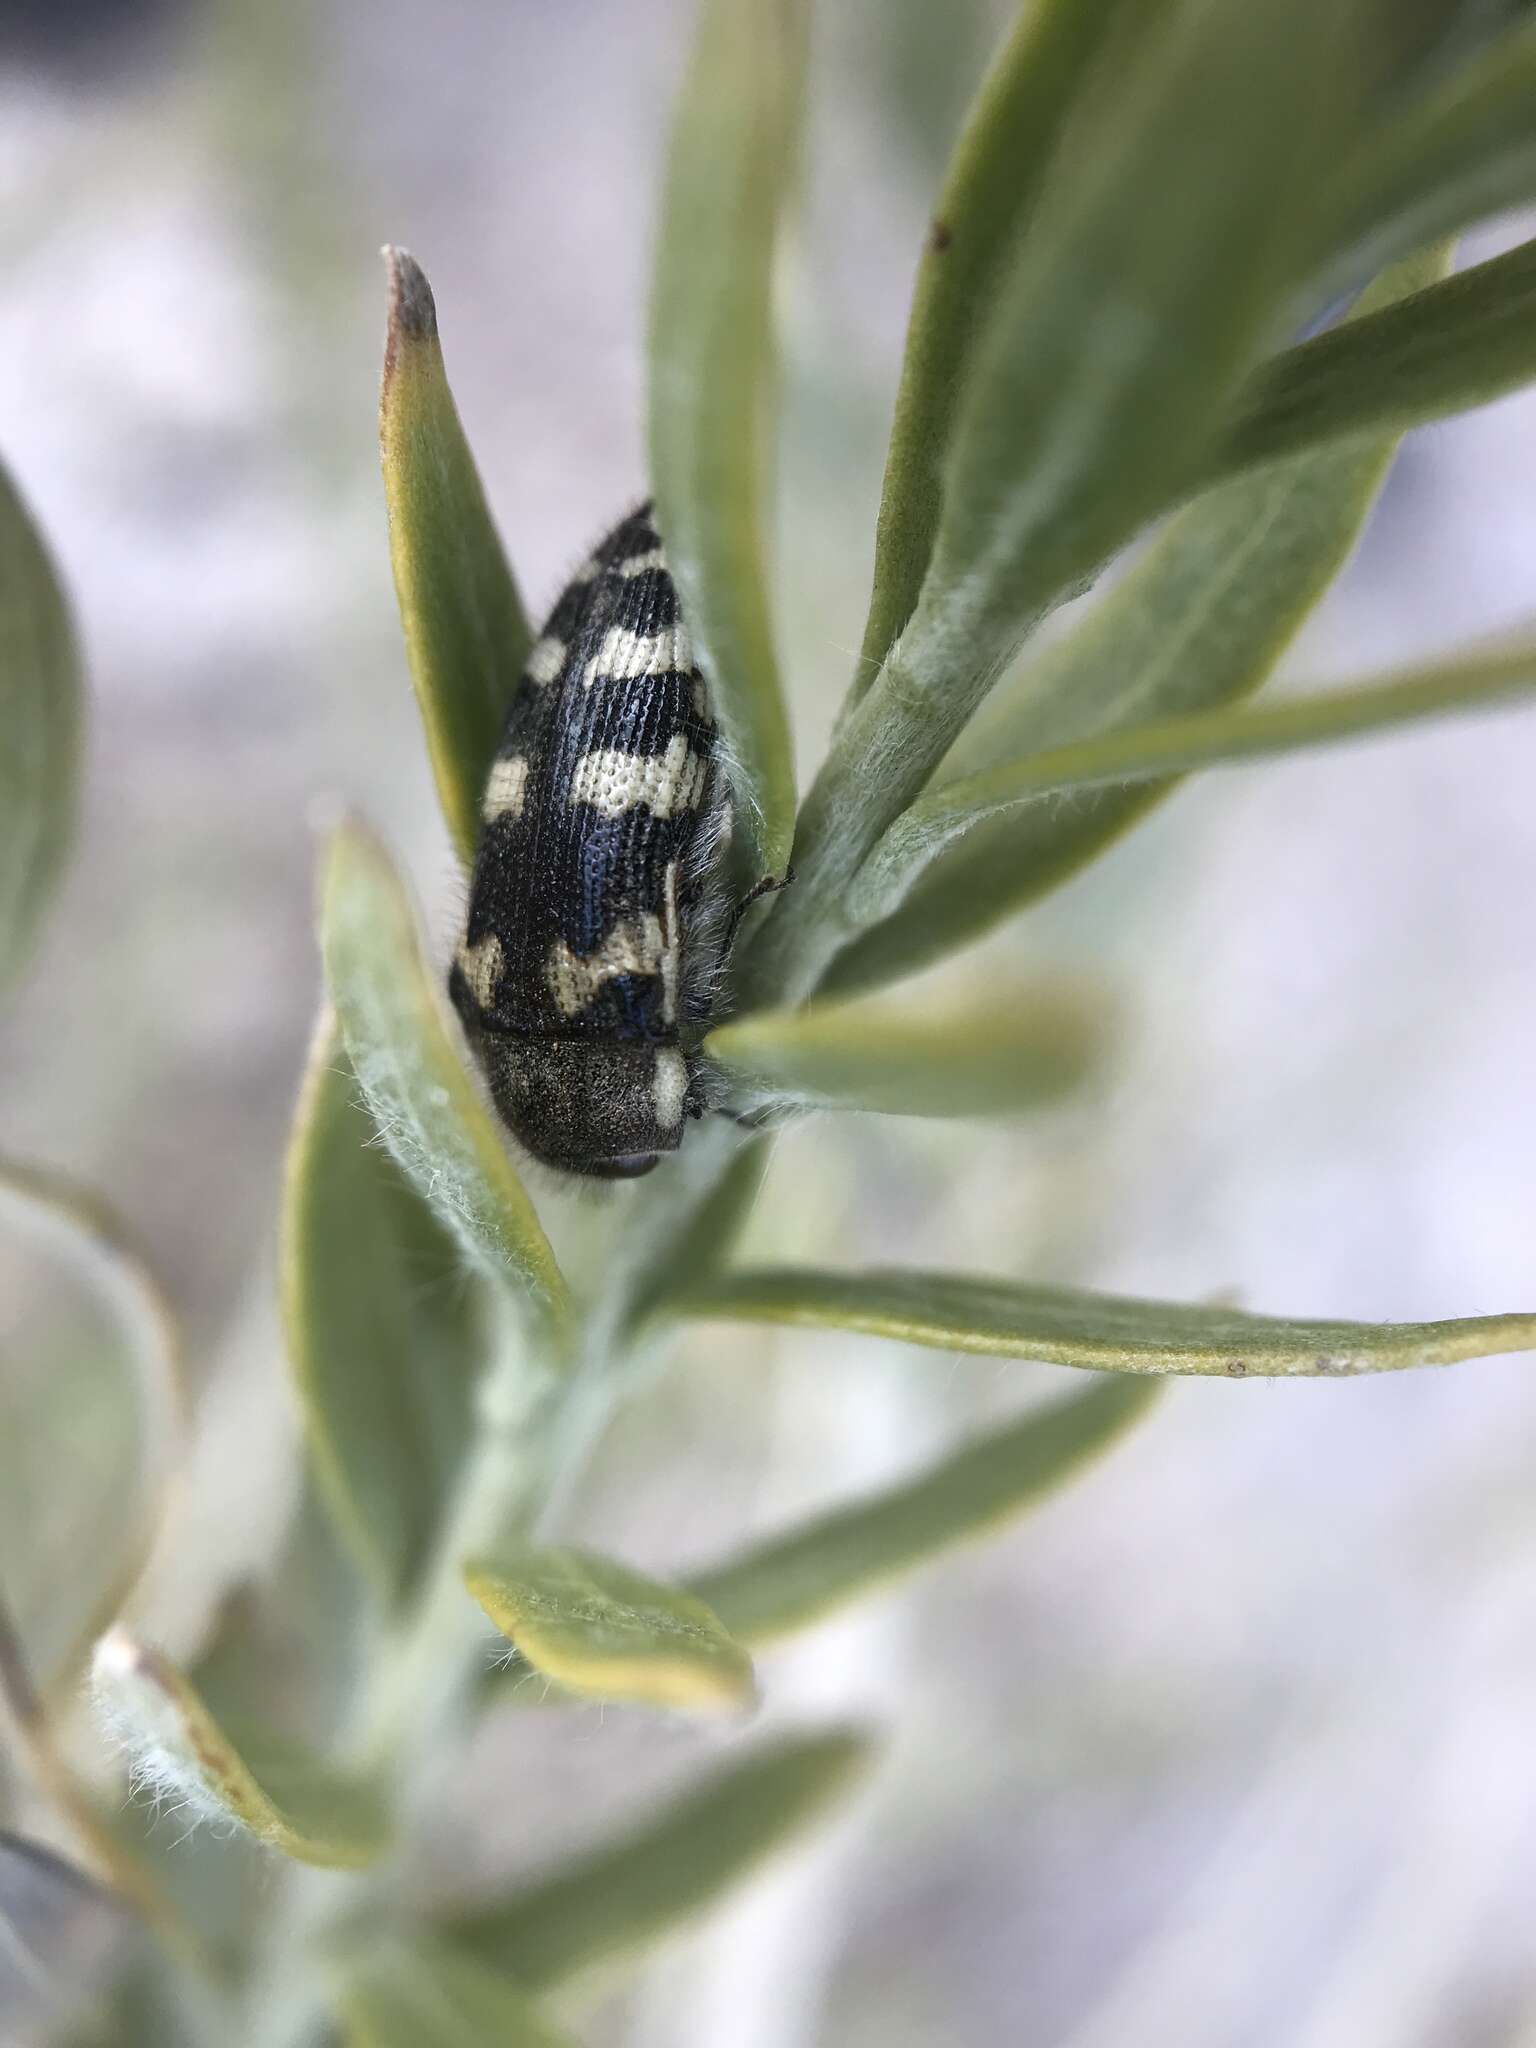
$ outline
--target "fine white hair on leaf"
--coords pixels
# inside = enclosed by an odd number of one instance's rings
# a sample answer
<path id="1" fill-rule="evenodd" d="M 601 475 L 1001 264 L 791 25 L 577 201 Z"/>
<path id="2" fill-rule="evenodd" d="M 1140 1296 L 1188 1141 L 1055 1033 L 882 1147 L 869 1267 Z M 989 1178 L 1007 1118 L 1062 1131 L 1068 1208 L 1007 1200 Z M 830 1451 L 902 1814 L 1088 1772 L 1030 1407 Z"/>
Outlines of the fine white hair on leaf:
<path id="1" fill-rule="evenodd" d="M 111 1743 L 128 1760 L 130 1791 L 136 1796 L 147 1796 L 157 1812 L 188 1813 L 194 1825 L 200 1822 L 226 1829 L 241 1823 L 207 1783 L 190 1751 L 177 1705 L 159 1684 L 147 1656 L 124 1630 L 114 1628 L 99 1642 L 93 1659 L 91 1691 L 96 1716 Z"/>

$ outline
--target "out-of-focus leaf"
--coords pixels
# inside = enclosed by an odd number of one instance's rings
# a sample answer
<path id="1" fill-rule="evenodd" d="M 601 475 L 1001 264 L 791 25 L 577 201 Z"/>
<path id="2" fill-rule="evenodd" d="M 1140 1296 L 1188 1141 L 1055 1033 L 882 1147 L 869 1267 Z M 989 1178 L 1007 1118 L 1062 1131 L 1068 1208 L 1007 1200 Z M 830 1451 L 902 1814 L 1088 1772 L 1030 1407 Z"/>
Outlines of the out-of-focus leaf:
<path id="1" fill-rule="evenodd" d="M 1208 458 L 1207 472 L 1213 480 L 1347 437 L 1394 432 L 1487 403 L 1536 378 L 1536 241 L 1530 241 L 1375 312 L 1349 320 L 1267 362 L 1238 394 L 1234 417 Z"/>
<path id="2" fill-rule="evenodd" d="M 939 12 L 927 0 L 883 0 L 880 36 L 870 37 L 856 17 L 845 15 L 844 47 L 853 47 L 863 61 L 858 82 L 884 134 L 900 139 L 902 171 L 912 185 L 937 192 L 997 43 L 997 19 L 989 0 L 964 0 Z M 841 24 L 836 16 L 823 18 L 830 36 L 837 36 Z M 826 66 L 825 44 L 818 56 Z"/>
<path id="3" fill-rule="evenodd" d="M 1016 242 L 1040 199 L 1042 185 L 1088 68 L 1126 12 L 1125 0 L 1045 0 L 1024 9 L 999 50 L 970 112 L 944 181 L 917 274 L 881 496 L 871 605 L 851 701 L 863 695 L 916 604 L 940 518 L 945 458 L 975 339 L 1015 258 Z M 922 15 L 947 32 L 942 16 L 926 3 Z"/>
<path id="4" fill-rule="evenodd" d="M 109 1991 L 61 2035 L 49 2036 L 48 2048 L 209 2048 L 209 2043 L 230 2040 L 234 2022 L 229 1999 L 159 1947 L 145 1943 L 139 1953 L 130 1953 L 126 1966 L 112 1971 Z"/>
<path id="5" fill-rule="evenodd" d="M 701 1712 L 742 1709 L 754 1702 L 755 1686 L 750 1657 L 726 1632 L 705 1604 L 693 1595 L 655 1581 L 614 1560 L 581 1550 L 528 1548 L 468 1562 L 464 1571 L 468 1588 L 490 1618 L 530 1665 L 570 1693 L 590 1698 Z"/>
<path id="6" fill-rule="evenodd" d="M 115 1895 L 47 1849 L 11 1833 L 0 1830 L 0 2040 L 25 2042 L 34 2030 L 68 2017 L 118 1965 L 138 1933 L 138 1921 Z"/>
<path id="7" fill-rule="evenodd" d="M 184 1971 L 191 1954 L 210 1981 L 232 1983 L 248 1961 L 252 1937 L 258 1935 L 276 1903 L 269 1855 L 262 1843 L 241 1828 L 189 1827 L 174 1798 L 164 1802 L 118 1797 L 110 1810 L 100 1809 L 100 1824 L 109 1831 L 119 1861 L 137 1873 L 140 1887 L 151 1891 L 145 1916 L 173 1930 L 173 1941 L 160 1944 Z"/>
<path id="8" fill-rule="evenodd" d="M 646 1217 L 638 1217 L 623 1269 L 614 1274 L 620 1323 L 638 1323 L 676 1287 L 688 1285 L 699 1273 L 715 1270 L 730 1255 L 758 1200 L 772 1147 L 766 1138 L 745 1139 L 742 1130 L 723 1117 L 691 1138 L 687 1154 L 677 1163 L 682 1173 L 694 1171 L 697 1176 L 678 1190 L 661 1234 L 646 1231 Z"/>
<path id="9" fill-rule="evenodd" d="M 1316 294 L 1322 301 L 1375 268 L 1429 242 L 1536 197 L 1536 18 L 1515 26 L 1384 124 L 1370 124 L 1325 188 L 1325 208 L 1319 225 L 1318 248 L 1324 263 Z"/>
<path id="10" fill-rule="evenodd" d="M 433 296 L 423 271 L 406 251 L 387 248 L 390 300 L 380 419 L 381 447 L 392 560 L 407 652 L 440 799 L 455 845 L 466 864 L 473 857 L 483 791 L 506 712 L 530 646 L 530 630 L 455 408 L 444 368 Z"/>
<path id="11" fill-rule="evenodd" d="M 900 1115 L 970 1117 L 1021 1111 L 1069 1094 L 1092 1070 L 1104 1046 L 1104 1008 L 1084 994 L 1061 988 L 1005 985 L 990 991 L 986 1005 L 925 1011 L 887 1002 L 819 1003 L 798 1011 L 760 1011 L 716 1029 L 704 1047 L 732 1082 L 731 1102 L 737 1109 L 840 1108 Z"/>
<path id="12" fill-rule="evenodd" d="M 235 1822 L 292 1859 L 328 1867 L 358 1867 L 374 1861 L 388 1845 L 388 1824 L 382 1800 L 373 1784 L 276 1735 L 242 1730 L 238 1744 L 210 1712 L 188 1679 L 159 1653 L 115 1628 L 99 1643 L 92 1669 L 97 1707 L 130 1758 L 138 1785 L 189 1809 L 193 1816 L 216 1823 Z"/>
<path id="13" fill-rule="evenodd" d="M 850 893 L 850 912 L 855 923 L 872 923 L 893 913 L 927 864 L 984 820 L 1078 792 L 1163 780 L 1168 776 L 1365 737 L 1414 720 L 1490 708 L 1536 690 L 1536 645 L 1411 671 L 1359 688 L 1319 693 L 1284 702 L 1212 711 L 1088 739 L 944 786 L 919 802 L 891 828 Z"/>
<path id="14" fill-rule="evenodd" d="M 429 1554 L 473 1429 L 472 1396 L 486 1347 L 478 1286 L 457 1245 L 381 1143 L 360 1095 L 334 1020 L 327 1012 L 317 1029 L 294 1126 L 285 1178 L 281 1254 L 282 1299 L 288 1348 L 317 1470 L 329 1504 L 361 1562 L 390 1599 L 406 1598 Z"/>
<path id="15" fill-rule="evenodd" d="M 674 120 L 652 291 L 650 454 L 658 522 L 686 618 L 735 769 L 744 825 L 763 874 L 782 871 L 793 832 L 795 797 L 790 736 L 774 652 L 763 560 L 763 524 L 772 468 L 770 439 L 775 366 L 772 285 L 776 240 L 793 177 L 803 81 L 808 0 L 703 0 L 693 55 Z"/>
<path id="16" fill-rule="evenodd" d="M 321 942 L 330 989 L 346 1050 L 378 1131 L 405 1176 L 471 1260 L 497 1282 L 536 1329 L 548 1335 L 565 1317 L 566 1287 L 547 1239 L 489 1115 L 462 1064 L 424 958 L 417 924 L 403 884 L 379 841 L 357 824 L 337 831 L 326 863 L 321 894 Z"/>
<path id="17" fill-rule="evenodd" d="M 313 1751 L 323 1751 L 355 1722 L 356 1679 L 381 1626 L 381 1611 L 308 1473 L 276 1564 L 227 1593 L 186 1676 L 208 1714 L 224 1728 L 281 1728 Z M 100 2048 L 200 2048 L 227 2037 L 230 2023 L 193 2011 L 174 2024 L 170 2011 L 200 1989 L 205 1997 L 230 1994 L 285 1903 L 266 1844 L 242 1828 L 189 1826 L 178 1802 L 122 1797 L 120 1792 L 95 1814 L 137 1880 L 119 1879 L 122 1890 L 147 1894 L 141 1909 L 163 1935 L 157 1950 L 173 1968 L 138 1970 L 113 1990 L 99 2036 Z"/>
<path id="18" fill-rule="evenodd" d="M 58 877 L 75 821 L 83 716 L 82 676 L 68 609 L 49 553 L 7 473 L 0 467 L 0 741 L 0 993 L 16 977 L 29 954 Z"/>
<path id="19" fill-rule="evenodd" d="M 677 1304 L 678 1314 L 840 1329 L 948 1350 L 1116 1372 L 1275 1376 L 1342 1376 L 1453 1362 L 1536 1349 L 1536 1311 L 1413 1324 L 1377 1324 L 1255 1315 L 1222 1306 L 1167 1303 L 942 1272 L 877 1268 L 848 1272 L 786 1267 L 745 1270 L 721 1276 Z"/>
<path id="20" fill-rule="evenodd" d="M 163 1294 L 115 1216 L 98 1197 L 45 1170 L 0 1161 L 0 1219 L 29 1257 L 35 1246 L 81 1280 L 89 1312 L 38 1286 L 19 1258 L 9 1284 L 12 1307 L 4 1374 L 0 1374 L 0 1603 L 12 1616 L 33 1682 L 46 1695 L 74 1679 L 91 1641 L 116 1611 L 148 1556 L 183 1447 L 186 1421 L 176 1322 Z"/>
<path id="21" fill-rule="evenodd" d="M 868 1742 L 856 1732 L 840 1730 L 786 1739 L 761 1747 L 615 1842 L 573 1859 L 553 1875 L 491 1906 L 444 1921 L 441 1930 L 454 1946 L 536 1990 L 642 1948 L 696 1917 L 837 1802 L 868 1755 Z"/>
<path id="22" fill-rule="evenodd" d="M 1069 1479 L 1106 1449 L 1145 1411 L 1159 1390 L 1154 1380 L 1113 1378 L 962 1447 L 917 1476 L 762 1541 L 689 1582 L 743 1641 L 757 1645 L 797 1630 L 963 1543 L 993 1532 Z"/>
<path id="23" fill-rule="evenodd" d="M 570 2048 L 569 2040 L 518 1985 L 438 1943 L 424 1939 L 383 1944 L 347 1964 L 336 1999 L 348 2048 Z"/>
<path id="24" fill-rule="evenodd" d="M 917 796 L 1028 630 L 1189 483 L 1294 280 L 1302 222 L 1298 195 L 1331 150 L 1343 66 L 1333 62 L 1354 10 L 1330 0 L 1249 0 L 1249 5 L 1159 9 L 1136 43 L 1134 62 L 1109 63 L 1092 84 L 978 344 L 956 417 L 933 556 L 916 609 L 875 682 L 843 722 L 803 809 L 795 843 L 796 899 L 765 918 L 743 963 L 750 1001 L 800 1001 L 843 941 L 841 906 L 849 881 L 882 832 Z"/>
<path id="25" fill-rule="evenodd" d="M 1347 558 L 1397 446 L 1384 436 L 1276 465 L 1207 493 L 1176 516 L 1143 557 L 1068 635 L 1016 671 L 961 736 L 944 765 L 948 780 L 1069 742 L 1231 702 L 1258 688 Z M 924 870 L 895 914 L 861 934 L 833 963 L 823 984 L 829 992 L 864 988 L 909 973 L 996 925 L 1077 871 L 1176 785 L 1131 783 L 1011 811 L 979 824 Z M 1420 255 L 1386 273 L 1359 301 L 1361 314 L 1425 286 L 1444 272 L 1447 250 Z"/>

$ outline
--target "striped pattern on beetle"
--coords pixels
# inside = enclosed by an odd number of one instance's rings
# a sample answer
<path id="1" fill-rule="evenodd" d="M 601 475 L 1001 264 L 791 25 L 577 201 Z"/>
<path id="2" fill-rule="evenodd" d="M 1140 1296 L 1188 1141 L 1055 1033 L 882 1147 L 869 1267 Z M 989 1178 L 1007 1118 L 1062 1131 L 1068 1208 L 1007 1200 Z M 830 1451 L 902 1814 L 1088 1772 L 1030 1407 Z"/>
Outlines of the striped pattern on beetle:
<path id="1" fill-rule="evenodd" d="M 709 1018 L 726 944 L 718 876 L 730 822 L 730 797 L 716 752 L 714 721 L 648 503 L 620 523 L 572 578 L 528 656 L 487 782 L 464 933 L 448 986 L 503 1121 L 535 1157 L 567 1171 L 606 1179 L 648 1172 L 706 1106 L 696 1045 Z"/>

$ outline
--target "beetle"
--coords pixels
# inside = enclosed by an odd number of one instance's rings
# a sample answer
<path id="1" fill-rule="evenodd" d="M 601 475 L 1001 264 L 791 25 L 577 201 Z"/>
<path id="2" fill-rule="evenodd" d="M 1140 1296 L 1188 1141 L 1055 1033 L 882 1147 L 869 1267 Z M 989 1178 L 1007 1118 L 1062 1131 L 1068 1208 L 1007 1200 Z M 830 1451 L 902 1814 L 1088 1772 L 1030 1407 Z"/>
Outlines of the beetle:
<path id="1" fill-rule="evenodd" d="M 736 916 L 729 916 L 721 878 L 731 823 L 731 799 L 709 701 L 649 501 L 629 513 L 575 572 L 528 655 L 486 784 L 464 930 L 449 977 L 449 992 L 503 1122 L 534 1157 L 570 1173 L 604 1179 L 639 1177 L 680 1144 L 687 1123 L 713 1105 L 698 1044 L 713 1015 Z"/>

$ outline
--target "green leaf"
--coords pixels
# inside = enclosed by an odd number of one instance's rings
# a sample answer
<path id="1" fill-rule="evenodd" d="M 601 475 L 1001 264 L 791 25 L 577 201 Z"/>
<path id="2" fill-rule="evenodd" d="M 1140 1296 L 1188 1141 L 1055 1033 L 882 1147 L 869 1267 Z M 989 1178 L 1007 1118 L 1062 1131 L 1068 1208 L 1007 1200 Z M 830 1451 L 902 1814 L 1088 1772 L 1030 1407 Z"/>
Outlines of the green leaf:
<path id="1" fill-rule="evenodd" d="M 840 1799 L 869 1753 L 866 1739 L 854 1732 L 839 1730 L 766 1744 L 616 1841 L 572 1860 L 548 1878 L 483 1909 L 446 1921 L 441 1929 L 455 1948 L 539 1991 L 589 1968 L 646 1947 L 703 1912 Z"/>
<path id="2" fill-rule="evenodd" d="M 730 1256 L 759 1198 L 771 1151 L 768 1138 L 747 1139 L 741 1128 L 722 1116 L 695 1134 L 679 1167 L 691 1176 L 686 1182 L 672 1175 L 672 1203 L 655 1231 L 647 1231 L 645 1218 L 639 1218 L 627 1244 L 625 1266 L 613 1274 L 616 1327 L 637 1325 L 676 1288 L 689 1286 L 699 1273 L 713 1271 Z"/>
<path id="3" fill-rule="evenodd" d="M 346 2030 L 347 2048 L 493 2048 L 562 2048 L 569 2040 L 519 1986 L 439 1944 L 420 1937 L 414 1941 L 382 1944 L 347 1965 L 336 2001 Z"/>
<path id="4" fill-rule="evenodd" d="M 972 1117 L 1022 1111 L 1067 1094 L 1087 1078 L 1103 1049 L 1103 1005 L 1066 989 L 1016 987 L 992 990 L 986 1004 L 923 1011 L 887 1002 L 819 1003 L 798 1011 L 760 1011 L 718 1028 L 705 1041 L 705 1050 L 732 1083 L 731 1103 L 736 1109 L 841 1108 L 900 1115 Z"/>
<path id="5" fill-rule="evenodd" d="M 20 1256 L 5 1288 L 11 1318 L 0 1390 L 0 1605 L 12 1618 L 33 1683 L 46 1696 L 72 1685 L 92 1640 L 118 1610 L 148 1557 L 185 1444 L 186 1406 L 176 1320 L 158 1284 L 116 1217 L 98 1197 L 49 1172 L 0 1160 L 0 1217 Z"/>
<path id="6" fill-rule="evenodd" d="M 479 1286 L 458 1246 L 379 1141 L 332 1017 L 327 1011 L 317 1028 L 290 1144 L 284 1187 L 280 1265 L 284 1328 L 309 1442 L 328 1503 L 360 1562 L 392 1602 L 408 1597 L 430 1554 L 474 1429 L 473 1394 L 487 1345 Z"/>
<path id="7" fill-rule="evenodd" d="M 964 127 L 937 201 L 932 227 L 918 266 L 878 516 L 873 591 L 851 702 L 862 696 L 912 612 L 928 566 L 940 515 L 944 469 L 958 404 L 978 335 L 1014 260 L 1016 242 L 1033 212 L 1086 71 L 1125 12 L 1125 0 L 1045 0 L 1025 9 L 998 51 Z"/>
<path id="8" fill-rule="evenodd" d="M 918 803 L 892 827 L 851 892 L 850 911 L 855 922 L 869 923 L 891 915 L 926 864 L 984 820 L 1073 793 L 1160 780 L 1172 775 L 1365 737 L 1419 719 L 1490 708 L 1536 690 L 1536 645 L 1411 671 L 1369 685 L 1253 707 L 1212 711 L 1092 738 L 948 784 Z"/>
<path id="9" fill-rule="evenodd" d="M 471 1261 L 507 1291 L 516 1306 L 546 1335 L 565 1318 L 566 1287 L 546 1238 L 491 1118 L 463 1066 L 425 960 L 415 918 L 403 884 L 379 841 L 357 824 L 338 829 L 326 860 L 321 893 L 321 945 L 331 994 L 350 1062 L 379 1131 L 402 1172 Z"/>
<path id="10" fill-rule="evenodd" d="M 1397 447 L 1389 436 L 1296 459 L 1208 492 L 1176 516 L 1133 568 L 1055 645 L 1023 664 L 961 736 L 944 765 L 949 778 L 1087 737 L 1232 702 L 1259 687 L 1348 556 Z M 864 932 L 834 961 L 823 986 L 830 992 L 875 986 L 945 955 L 1067 879 L 1176 785 L 1132 783 L 1017 809 L 978 824 L 922 872 L 895 915 Z M 1424 253 L 1387 273 L 1359 301 L 1362 314 L 1427 284 L 1444 272 L 1448 251 Z"/>
<path id="11" fill-rule="evenodd" d="M 384 251 L 389 270 L 390 300 L 380 419 L 381 448 L 392 561 L 409 662 L 442 808 L 461 859 L 471 862 L 478 833 L 481 800 L 502 724 L 531 642 L 530 630 L 454 405 L 443 363 L 434 300 L 425 275 L 409 253 L 391 248 Z"/>
<path id="12" fill-rule="evenodd" d="M 930 1271 L 873 1268 L 848 1273 L 789 1267 L 752 1269 L 720 1276 L 677 1305 L 679 1314 L 846 1330 L 949 1350 L 1116 1372 L 1286 1376 L 1340 1376 L 1446 1363 L 1536 1349 L 1536 1313 L 1496 1315 L 1422 1324 L 1374 1324 L 1255 1315 L 1222 1306 L 1166 1303 Z"/>
<path id="13" fill-rule="evenodd" d="M 754 1703 L 755 1685 L 751 1660 L 697 1597 L 653 1580 L 612 1559 L 579 1550 L 525 1548 L 470 1561 L 465 1568 L 466 1585 L 487 1614 L 530 1665 L 570 1693 L 591 1698 L 690 1711 L 740 1710 Z"/>
<path id="14" fill-rule="evenodd" d="M 124 1796 L 120 1783 L 110 1788 L 111 1805 L 98 1808 L 99 1823 L 108 1833 L 124 1894 L 140 1894 L 142 1913 L 156 1924 L 161 1953 L 184 1971 L 229 1984 L 248 1966 L 252 1938 L 274 1907 L 271 1860 L 265 1847 L 244 1829 L 168 1825 L 167 1806 L 155 1800 Z"/>
<path id="15" fill-rule="evenodd" d="M 75 825 L 83 718 L 83 687 L 79 657 L 67 607 L 49 552 L 9 476 L 0 466 L 0 729 L 5 735 L 0 751 L 0 993 L 18 976 L 29 954 L 58 878 Z"/>
<path id="16" fill-rule="evenodd" d="M 793 831 L 795 799 L 790 735 L 776 663 L 763 565 L 763 523 L 771 476 L 771 413 L 775 372 L 772 291 L 775 244 L 792 180 L 803 83 L 808 0 L 703 0 L 692 60 L 675 115 L 652 290 L 650 456 L 659 527 L 701 666 L 711 684 L 713 709 L 739 777 L 743 824 L 762 874 L 782 872 Z"/>
<path id="17" fill-rule="evenodd" d="M 1314 294 L 1321 303 L 1365 273 L 1433 240 L 1536 197 L 1536 19 L 1526 19 L 1449 76 L 1438 80 L 1413 103 L 1384 124 L 1371 124 L 1325 188 L 1327 197 L 1317 241 L 1325 267 Z"/>
<path id="18" fill-rule="evenodd" d="M 109 1993 L 93 2002 L 88 2011 L 77 2015 L 66 2033 L 49 2035 L 48 2048 L 208 2048 L 208 2042 L 226 2040 L 230 2016 L 229 2000 L 184 1965 L 173 1961 L 165 1950 L 143 1942 L 113 1974 Z"/>
<path id="19" fill-rule="evenodd" d="M 93 1688 L 98 1709 L 130 1758 L 138 1785 L 185 1804 L 193 1816 L 216 1824 L 234 1822 L 292 1859 L 327 1867 L 357 1868 L 376 1860 L 388 1845 L 388 1821 L 375 1786 L 277 1735 L 243 1730 L 238 1744 L 215 1718 L 188 1679 L 166 1657 L 115 1628 L 98 1645 L 93 1665 Z"/>
<path id="20" fill-rule="evenodd" d="M 757 1645 L 800 1629 L 958 1546 L 993 1532 L 1071 1478 L 1140 1418 L 1160 1389 L 1149 1379 L 1112 1379 L 968 1444 L 917 1477 L 817 1517 L 778 1537 L 772 1537 L 689 1581 L 742 1641 Z"/>
<path id="21" fill-rule="evenodd" d="M 1536 241 L 1531 241 L 1380 310 L 1331 329 L 1266 363 L 1238 395 L 1234 418 L 1208 459 L 1207 473 L 1213 480 L 1348 436 L 1397 431 L 1485 404 L 1536 378 Z"/>
<path id="22" fill-rule="evenodd" d="M 1293 281 L 1300 234 L 1294 201 L 1333 139 L 1335 43 L 1353 11 L 1322 0 L 1250 0 L 1248 4 L 1158 10 L 1131 61 L 1111 64 L 1079 117 L 981 338 L 957 415 L 933 557 L 916 610 L 875 683 L 843 722 L 803 811 L 795 846 L 796 900 L 767 917 L 749 952 L 749 1000 L 800 1000 L 843 940 L 839 903 L 880 832 L 915 799 L 1030 627 L 1188 485 Z"/>

